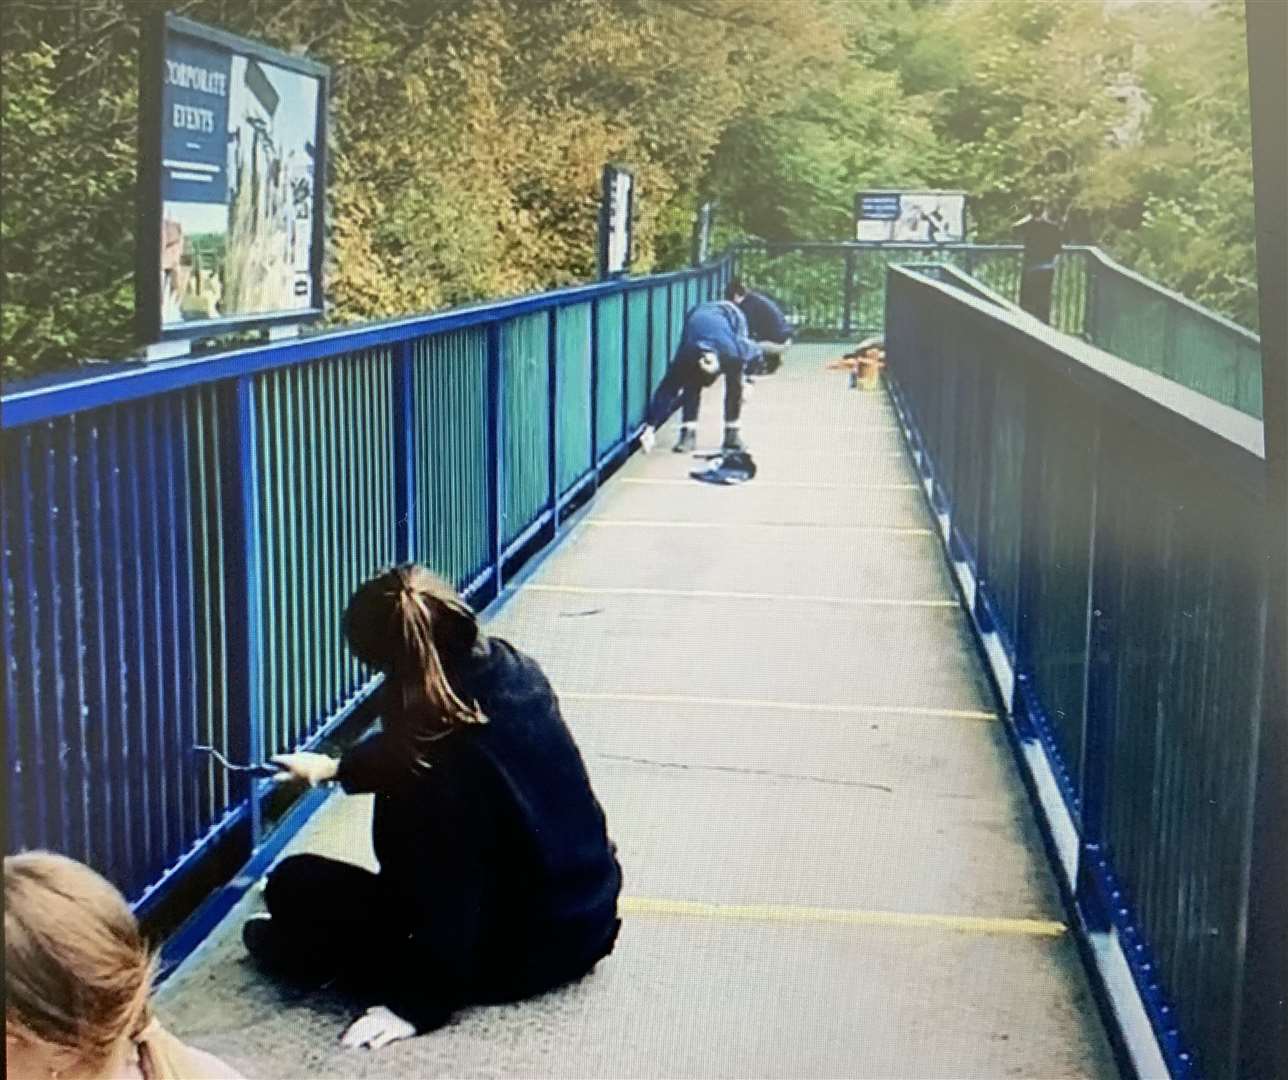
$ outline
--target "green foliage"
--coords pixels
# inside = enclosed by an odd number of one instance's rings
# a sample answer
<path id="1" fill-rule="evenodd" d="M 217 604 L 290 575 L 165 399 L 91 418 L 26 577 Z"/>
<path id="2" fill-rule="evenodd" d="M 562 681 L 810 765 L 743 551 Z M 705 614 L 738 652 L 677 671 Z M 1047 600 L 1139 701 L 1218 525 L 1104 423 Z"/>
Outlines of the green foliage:
<path id="1" fill-rule="evenodd" d="M 609 160 L 628 164 L 637 174 L 636 270 L 687 263 L 693 210 L 704 198 L 719 197 L 717 242 L 745 234 L 784 239 L 827 239 L 850 235 L 853 192 L 863 187 L 941 186 L 967 189 L 977 239 L 1011 240 L 1011 223 L 1038 197 L 1067 218 L 1074 239 L 1100 244 L 1138 270 L 1252 325 L 1256 312 L 1246 78 L 1241 3 L 1104 5 L 1071 0 L 588 0 L 188 0 L 184 14 L 317 56 L 334 66 L 327 310 L 332 321 L 360 320 L 562 285 L 593 277 L 600 169 Z M 154 0 L 13 0 L 5 5 L 0 230 L 4 258 L 0 353 L 6 378 L 65 366 L 90 357 L 125 355 L 131 347 L 138 18 Z M 1133 132 L 1122 86 L 1149 102 Z"/>

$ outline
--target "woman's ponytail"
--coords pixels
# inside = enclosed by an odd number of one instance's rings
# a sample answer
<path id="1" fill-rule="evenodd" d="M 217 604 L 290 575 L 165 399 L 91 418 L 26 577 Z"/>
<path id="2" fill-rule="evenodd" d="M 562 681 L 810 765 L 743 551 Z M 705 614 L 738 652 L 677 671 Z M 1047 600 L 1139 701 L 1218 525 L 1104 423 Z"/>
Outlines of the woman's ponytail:
<path id="1" fill-rule="evenodd" d="M 453 589 L 422 566 L 409 564 L 387 570 L 361 586 L 350 601 L 344 617 L 345 634 L 355 654 L 365 662 L 385 672 L 394 683 L 392 689 L 400 693 L 403 733 L 416 741 L 430 740 L 455 727 L 487 722 L 477 701 L 464 699 L 453 684 L 451 674 L 458 669 L 477 641 L 478 629 L 474 612 Z"/>

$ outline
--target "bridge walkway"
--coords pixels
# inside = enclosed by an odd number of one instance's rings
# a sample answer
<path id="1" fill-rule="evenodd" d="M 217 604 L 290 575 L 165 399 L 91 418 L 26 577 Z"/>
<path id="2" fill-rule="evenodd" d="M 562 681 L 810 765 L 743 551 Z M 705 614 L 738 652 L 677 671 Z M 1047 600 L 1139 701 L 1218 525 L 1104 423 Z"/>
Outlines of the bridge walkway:
<path id="1" fill-rule="evenodd" d="M 837 346 L 795 346 L 782 372 L 758 385 L 747 407 L 745 434 L 761 470 L 750 485 L 715 489 L 687 478 L 697 461 L 671 453 L 668 429 L 651 457 L 636 456 L 607 484 L 587 516 L 487 627 L 539 658 L 557 688 L 605 809 L 627 874 L 618 951 L 583 982 L 524 1004 L 466 1010 L 446 1029 L 375 1052 L 342 1050 L 337 1041 L 351 1008 L 328 994 L 295 997 L 260 978 L 245 958 L 237 928 L 261 897 L 250 895 L 162 989 L 162 1010 L 176 1031 L 259 1077 L 1107 1077 L 1117 1075 L 1000 721 L 891 406 L 884 394 L 853 391 L 824 365 Z M 366 799 L 334 797 L 301 832 L 290 849 L 323 852 L 373 866 Z M 706 400 L 700 445 L 719 442 L 719 393 Z"/>

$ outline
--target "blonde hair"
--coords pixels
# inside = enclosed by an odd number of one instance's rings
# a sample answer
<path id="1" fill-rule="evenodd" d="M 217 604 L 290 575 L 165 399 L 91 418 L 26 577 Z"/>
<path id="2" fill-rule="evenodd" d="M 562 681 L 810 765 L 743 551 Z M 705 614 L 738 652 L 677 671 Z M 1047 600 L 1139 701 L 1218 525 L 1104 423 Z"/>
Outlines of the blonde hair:
<path id="1" fill-rule="evenodd" d="M 402 733 L 414 741 L 432 738 L 437 730 L 487 722 L 477 700 L 466 700 L 453 686 L 448 672 L 470 653 L 479 635 L 475 613 L 452 587 L 421 565 L 407 564 L 387 569 L 361 586 L 350 600 L 343 617 L 344 633 L 357 658 L 389 675 L 400 695 Z"/>
<path id="2" fill-rule="evenodd" d="M 99 874 L 73 859 L 43 850 L 4 856 L 6 1027 L 66 1051 L 80 1070 L 95 1076 L 105 1069 L 125 1038 L 137 1043 L 142 1071 L 147 1080 L 178 1080 L 198 1074 L 189 1061 L 187 1048 L 157 1024 L 150 1003 L 155 961 L 134 916 L 120 892 Z"/>

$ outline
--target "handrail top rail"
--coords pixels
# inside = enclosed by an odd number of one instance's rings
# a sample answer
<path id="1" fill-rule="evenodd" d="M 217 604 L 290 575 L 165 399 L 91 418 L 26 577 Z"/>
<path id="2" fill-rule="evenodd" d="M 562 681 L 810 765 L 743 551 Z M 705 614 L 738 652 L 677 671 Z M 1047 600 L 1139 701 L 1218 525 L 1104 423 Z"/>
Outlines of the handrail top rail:
<path id="1" fill-rule="evenodd" d="M 934 270 L 956 279 L 960 282 L 960 287 L 969 292 L 974 292 L 998 306 L 1008 311 L 1022 313 L 1023 309 L 985 283 L 952 264 L 935 262 L 903 263 L 899 268 L 923 274 L 928 270 Z"/>
<path id="2" fill-rule="evenodd" d="M 727 252 L 699 266 L 659 274 L 620 278 L 417 314 L 339 327 L 299 337 L 250 344 L 225 351 L 156 362 L 122 361 L 111 363 L 107 370 L 87 372 L 84 368 L 27 379 L 0 395 L 0 429 L 11 429 L 89 409 L 339 355 L 507 320 L 522 315 L 589 302 L 599 298 L 680 282 L 713 270 L 727 257 Z"/>
<path id="3" fill-rule="evenodd" d="M 880 241 L 866 240 L 804 241 L 745 239 L 731 242 L 731 248 L 736 251 L 751 250 L 777 247 L 792 250 L 881 249 L 916 250 L 931 253 L 942 250 L 971 250 L 1003 253 L 1022 252 L 1022 244 L 1001 244 L 954 241 L 938 243 L 911 241 Z"/>
<path id="4" fill-rule="evenodd" d="M 1063 361 L 1061 372 L 1080 383 L 1101 400 L 1128 413 L 1195 455 L 1206 456 L 1219 471 L 1224 463 L 1243 484 L 1256 490 L 1263 489 L 1265 456 L 1263 422 L 1156 373 L 1143 369 L 1073 336 L 1060 333 L 1022 310 L 1003 310 L 954 286 L 891 264 L 888 275 L 906 280 L 913 288 L 934 292 L 1045 348 L 1038 351 L 1050 364 L 1053 352 Z"/>
<path id="5" fill-rule="evenodd" d="M 1225 316 L 1196 302 L 1180 293 L 1156 282 L 1124 266 L 1096 247 L 1081 248 L 1107 270 L 1116 273 L 1153 292 L 1161 295 L 1206 319 L 1218 323 L 1224 328 L 1244 338 L 1249 345 L 1260 349 L 1260 338 L 1257 333 Z"/>

